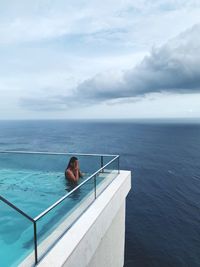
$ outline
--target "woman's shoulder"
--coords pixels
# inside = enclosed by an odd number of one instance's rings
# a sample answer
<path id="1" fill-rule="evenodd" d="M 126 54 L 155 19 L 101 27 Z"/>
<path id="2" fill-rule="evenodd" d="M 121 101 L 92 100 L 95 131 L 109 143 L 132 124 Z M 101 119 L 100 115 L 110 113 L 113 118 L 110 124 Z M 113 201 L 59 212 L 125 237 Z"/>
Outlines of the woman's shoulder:
<path id="1" fill-rule="evenodd" d="M 69 175 L 73 172 L 68 168 L 66 168 L 65 171 L 65 177 L 68 178 L 68 174 Z"/>

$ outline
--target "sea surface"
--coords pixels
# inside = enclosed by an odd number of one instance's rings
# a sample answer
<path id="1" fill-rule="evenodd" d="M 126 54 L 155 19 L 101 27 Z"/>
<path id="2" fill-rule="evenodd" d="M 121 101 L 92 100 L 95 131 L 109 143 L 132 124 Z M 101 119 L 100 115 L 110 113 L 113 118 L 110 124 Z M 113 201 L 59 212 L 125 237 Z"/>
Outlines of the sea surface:
<path id="1" fill-rule="evenodd" d="M 124 120 L 74 121 L 67 121 L 63 120 L 51 121 L 0 121 L 0 150 L 15 150 L 38 151 L 66 152 L 101 153 L 120 154 L 120 168 L 132 171 L 132 188 L 127 198 L 126 229 L 125 262 L 125 267 L 177 267 L 181 266 L 193 267 L 200 266 L 200 121 L 196 120 L 166 121 L 156 120 Z"/>

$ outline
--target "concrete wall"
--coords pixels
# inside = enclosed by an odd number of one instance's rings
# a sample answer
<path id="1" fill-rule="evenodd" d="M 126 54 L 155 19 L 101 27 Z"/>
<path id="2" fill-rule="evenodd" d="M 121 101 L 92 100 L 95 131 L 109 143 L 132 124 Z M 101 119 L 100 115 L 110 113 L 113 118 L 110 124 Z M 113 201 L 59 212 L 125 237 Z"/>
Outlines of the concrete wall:
<path id="1" fill-rule="evenodd" d="M 71 267 L 113 267 L 122 267 L 124 262 L 125 223 L 125 199 L 131 187 L 131 173 L 126 171 L 121 171 L 119 175 L 105 190 L 74 224 L 38 265 L 39 267 L 50 266 L 54 267 L 58 266 Z"/>
<path id="2" fill-rule="evenodd" d="M 88 263 L 88 267 L 101 266 L 108 267 L 112 266 L 119 267 L 123 266 L 124 262 L 124 249 L 125 227 L 125 202 L 124 202 L 113 220 L 109 228 L 104 235 L 91 260 L 89 264 Z"/>

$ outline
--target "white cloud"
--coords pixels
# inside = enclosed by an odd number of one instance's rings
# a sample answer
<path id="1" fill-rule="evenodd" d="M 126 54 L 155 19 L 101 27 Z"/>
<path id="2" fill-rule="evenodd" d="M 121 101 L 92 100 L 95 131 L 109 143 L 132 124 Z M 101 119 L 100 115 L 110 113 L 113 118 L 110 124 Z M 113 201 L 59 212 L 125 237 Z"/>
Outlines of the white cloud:
<path id="1" fill-rule="evenodd" d="M 61 1 L 56 2 L 48 1 L 32 1 L 15 1 L 3 1 L 4 5 L 1 6 L 0 15 L 0 44 L 12 44 L 36 41 L 37 42 L 67 36 L 71 37 L 80 35 L 87 42 L 101 42 L 106 44 L 115 40 L 128 47 L 146 48 L 155 43 L 160 43 L 173 35 L 199 21 L 199 11 L 200 5 L 199 1 L 192 0 L 188 1 L 178 0 L 174 1 L 149 1 L 145 0 L 139 1 L 123 1 L 119 0 L 99 1 L 75 1 L 77 2 Z"/>
<path id="2" fill-rule="evenodd" d="M 44 108 L 47 116 L 47 110 L 63 110 L 67 109 L 70 102 L 74 108 L 88 105 L 88 103 L 96 105 L 100 102 L 109 101 L 115 102 L 122 98 L 143 96 L 148 93 L 166 91 L 171 92 L 198 91 L 199 48 L 199 31 L 196 35 L 198 25 L 193 31 L 189 30 L 177 39 L 166 44 L 168 40 L 187 28 L 199 22 L 200 2 L 195 0 L 157 0 L 153 1 L 143 0 L 134 1 L 130 0 L 113 0 L 103 1 L 91 0 L 67 1 L 63 0 L 57 1 L 27 1 L 23 0 L 15 1 L 1 1 L 0 18 L 0 54 L 1 58 L 0 75 L 0 92 L 10 110 L 18 110 L 20 114 L 26 113 L 28 109 L 32 110 L 29 114 L 34 114 L 34 110 L 40 111 Z M 140 63 L 143 57 L 148 54 L 154 46 L 151 54 Z"/>
<path id="3" fill-rule="evenodd" d="M 181 34 L 160 48 L 153 49 L 150 55 L 145 57 L 142 62 L 132 69 L 124 71 L 111 71 L 96 75 L 92 78 L 84 81 L 77 86 L 76 90 L 73 91 L 71 96 L 61 96 L 55 97 L 52 103 L 52 98 L 43 105 L 45 106 L 41 106 L 41 99 L 27 99 L 23 100 L 23 103 L 27 103 L 32 108 L 40 106 L 40 110 L 47 107 L 52 108 L 76 107 L 83 104 L 85 106 L 111 100 L 132 97 L 140 97 L 148 94 L 165 92 L 172 93 L 200 93 L 200 25 L 195 25 L 195 26 Z"/>

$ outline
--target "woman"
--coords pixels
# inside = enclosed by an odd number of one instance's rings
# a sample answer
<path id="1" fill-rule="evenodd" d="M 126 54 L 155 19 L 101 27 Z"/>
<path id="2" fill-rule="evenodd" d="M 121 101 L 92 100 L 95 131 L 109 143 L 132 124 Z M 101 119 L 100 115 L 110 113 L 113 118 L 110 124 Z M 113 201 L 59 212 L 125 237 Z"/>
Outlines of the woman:
<path id="1" fill-rule="evenodd" d="M 65 178 L 70 181 L 74 182 L 78 182 L 79 178 L 83 176 L 81 172 L 80 171 L 78 160 L 79 159 L 75 157 L 71 157 L 69 161 L 68 165 L 65 171 Z"/>

